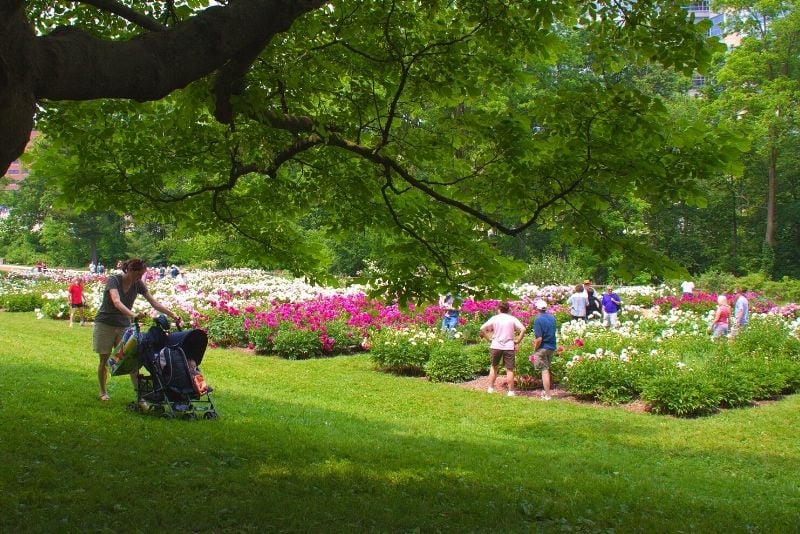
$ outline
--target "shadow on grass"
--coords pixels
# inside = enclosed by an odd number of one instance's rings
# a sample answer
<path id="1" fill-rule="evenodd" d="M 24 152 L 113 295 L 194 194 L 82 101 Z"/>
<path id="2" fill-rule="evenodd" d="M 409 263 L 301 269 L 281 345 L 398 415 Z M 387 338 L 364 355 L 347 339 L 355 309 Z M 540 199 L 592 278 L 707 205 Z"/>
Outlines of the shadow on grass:
<path id="1" fill-rule="evenodd" d="M 390 395 L 375 390 L 362 395 L 357 387 L 338 392 L 307 392 L 301 382 L 294 389 L 298 396 L 246 394 L 221 387 L 215 397 L 222 418 L 218 421 L 169 421 L 125 411 L 131 384 L 126 377 L 114 378 L 114 400 L 100 404 L 94 397 L 93 359 L 86 370 L 55 369 L 48 363 L 19 364 L 0 359 L 0 423 L 3 428 L 0 525 L 2 531 L 252 531 L 332 532 L 353 531 L 595 531 L 614 528 L 620 531 L 706 531 L 760 529 L 777 532 L 795 529 L 800 498 L 792 470 L 796 471 L 796 448 L 789 453 L 767 449 L 757 456 L 732 446 L 724 453 L 670 438 L 669 432 L 692 434 L 696 422 L 672 421 L 621 412 L 606 417 L 595 410 L 559 403 L 545 404 L 495 397 L 475 403 L 475 393 L 417 383 L 406 392 Z M 402 405 L 413 400 L 423 406 L 420 414 L 406 414 Z M 340 404 L 321 408 L 338 395 Z M 477 404 L 485 413 L 471 413 Z"/>

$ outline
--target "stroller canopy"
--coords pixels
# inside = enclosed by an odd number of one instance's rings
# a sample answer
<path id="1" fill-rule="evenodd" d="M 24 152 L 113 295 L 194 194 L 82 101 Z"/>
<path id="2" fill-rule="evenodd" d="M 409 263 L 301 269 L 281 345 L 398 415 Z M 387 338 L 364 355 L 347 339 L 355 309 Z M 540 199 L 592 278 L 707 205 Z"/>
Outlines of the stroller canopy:
<path id="1" fill-rule="evenodd" d="M 167 340 L 167 345 L 172 347 L 179 346 L 184 352 L 187 358 L 195 361 L 198 366 L 201 364 L 209 340 L 205 331 L 197 329 L 187 330 L 170 333 Z"/>

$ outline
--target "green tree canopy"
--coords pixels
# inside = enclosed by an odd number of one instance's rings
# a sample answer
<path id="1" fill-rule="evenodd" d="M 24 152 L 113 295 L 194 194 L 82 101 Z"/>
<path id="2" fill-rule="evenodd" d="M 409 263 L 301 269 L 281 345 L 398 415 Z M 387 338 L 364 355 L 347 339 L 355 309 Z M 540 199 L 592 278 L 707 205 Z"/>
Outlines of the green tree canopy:
<path id="1" fill-rule="evenodd" d="M 604 258 L 624 250 L 623 272 L 644 264 L 661 271 L 680 268 L 655 254 L 637 234 L 603 216 L 616 200 L 633 197 L 654 206 L 679 201 L 700 202 L 703 179 L 727 166 L 735 139 L 722 130 L 691 119 L 671 120 L 660 99 L 616 78 L 623 68 L 656 62 L 686 73 L 704 69 L 717 45 L 674 2 L 506 2 L 502 1 L 424 2 L 338 2 L 242 0 L 208 8 L 203 2 L 136 2 L 136 13 L 122 3 L 92 1 L 60 4 L 4 0 L 5 22 L 34 51 L 31 56 L 0 36 L 0 57 L 17 71 L 8 70 L 0 104 L 15 100 L 10 86 L 40 102 L 37 122 L 48 138 L 47 148 L 70 154 L 71 169 L 56 178 L 67 201 L 90 210 L 108 206 L 141 218 L 177 219 L 195 231 L 234 232 L 253 243 L 246 253 L 306 274 L 319 274 L 326 259 L 301 222 L 312 212 L 323 211 L 327 234 L 343 236 L 366 229 L 382 245 L 373 274 L 383 289 L 405 296 L 455 284 L 482 285 L 521 268 L 498 254 L 492 235 L 521 235 L 533 228 L 556 230 L 565 241 L 594 250 Z M 0 130 L 0 145 L 13 148 L 21 125 Z"/>

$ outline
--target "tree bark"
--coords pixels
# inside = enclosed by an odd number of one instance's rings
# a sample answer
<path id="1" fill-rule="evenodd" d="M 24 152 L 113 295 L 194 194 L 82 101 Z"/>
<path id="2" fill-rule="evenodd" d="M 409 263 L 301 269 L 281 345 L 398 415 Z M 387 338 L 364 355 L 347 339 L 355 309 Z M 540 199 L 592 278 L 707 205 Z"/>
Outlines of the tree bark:
<path id="1" fill-rule="evenodd" d="M 36 100 L 90 100 L 102 98 L 117 98 L 147 101 L 157 100 L 213 72 L 243 55 L 252 55 L 254 50 L 262 50 L 273 36 L 288 29 L 298 17 L 325 4 L 326 0 L 238 0 L 225 6 L 213 6 L 165 31 L 149 32 L 126 41 L 110 41 L 97 38 L 72 27 L 60 27 L 48 35 L 36 37 L 27 19 L 23 0 L 0 0 L 0 173 L 5 173 L 9 164 L 24 151 L 32 126 Z"/>
<path id="2" fill-rule="evenodd" d="M 768 173 L 767 209 L 766 224 L 765 241 L 770 247 L 774 247 L 776 190 L 777 148 L 773 142 L 769 152 Z"/>

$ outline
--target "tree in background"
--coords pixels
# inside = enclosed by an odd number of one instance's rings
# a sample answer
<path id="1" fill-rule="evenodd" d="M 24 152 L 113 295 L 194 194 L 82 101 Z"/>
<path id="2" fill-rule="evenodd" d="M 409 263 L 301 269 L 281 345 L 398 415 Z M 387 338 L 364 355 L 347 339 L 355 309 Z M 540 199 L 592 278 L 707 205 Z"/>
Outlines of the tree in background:
<path id="1" fill-rule="evenodd" d="M 796 228 L 798 219 L 778 220 L 780 197 L 784 197 L 790 206 L 796 206 L 796 181 L 797 111 L 800 98 L 799 42 L 797 36 L 800 31 L 800 15 L 795 1 L 747 1 L 720 2 L 719 8 L 728 12 L 727 31 L 743 33 L 741 44 L 723 57 L 720 67 L 714 71 L 707 95 L 712 101 L 711 115 L 716 115 L 719 120 L 746 132 L 753 143 L 744 177 L 731 179 L 751 182 L 736 187 L 757 193 L 752 197 L 744 196 L 736 207 L 745 217 L 757 211 L 763 219 L 763 232 L 761 269 L 766 275 L 789 274 L 784 266 L 797 265 L 797 241 L 790 238 L 794 232 L 786 227 Z M 796 213 L 796 207 L 789 207 L 786 216 Z M 778 240 L 778 235 L 787 236 L 789 240 Z"/>

